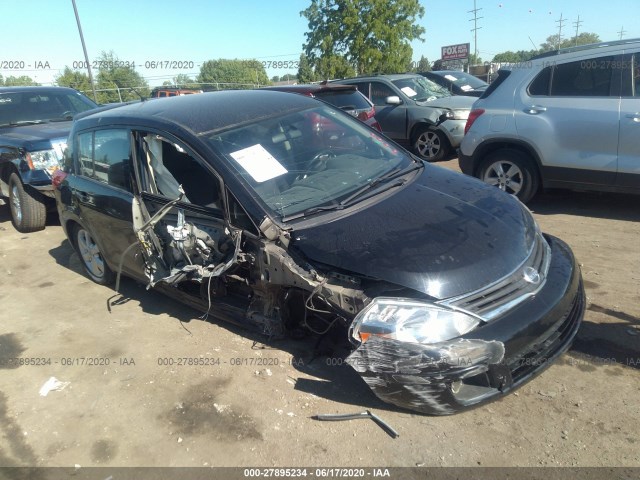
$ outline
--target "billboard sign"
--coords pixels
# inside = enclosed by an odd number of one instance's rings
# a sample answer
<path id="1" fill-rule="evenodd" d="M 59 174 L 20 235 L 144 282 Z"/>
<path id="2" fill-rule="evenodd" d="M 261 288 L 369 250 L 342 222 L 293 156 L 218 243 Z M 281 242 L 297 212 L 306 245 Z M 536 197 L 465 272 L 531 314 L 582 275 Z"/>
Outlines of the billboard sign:
<path id="1" fill-rule="evenodd" d="M 450 45 L 441 47 L 441 60 L 450 60 L 465 59 L 469 57 L 470 43 L 463 43 L 465 44 Z"/>

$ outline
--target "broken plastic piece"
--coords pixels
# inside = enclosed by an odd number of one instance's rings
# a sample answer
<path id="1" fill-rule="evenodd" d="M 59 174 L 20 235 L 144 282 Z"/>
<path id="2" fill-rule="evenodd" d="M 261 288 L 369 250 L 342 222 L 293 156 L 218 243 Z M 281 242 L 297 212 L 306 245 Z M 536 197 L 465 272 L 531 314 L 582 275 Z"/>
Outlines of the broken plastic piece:
<path id="1" fill-rule="evenodd" d="M 50 377 L 42 386 L 39 391 L 40 396 L 47 396 L 49 392 L 54 391 L 60 391 L 70 384 L 70 382 L 62 382 L 54 377 Z"/>
<path id="2" fill-rule="evenodd" d="M 370 411 L 368 409 L 367 411 L 353 414 L 320 414 L 313 416 L 314 419 L 322 421 L 341 421 L 357 419 L 368 418 L 372 419 L 377 424 L 388 434 L 393 438 L 399 437 L 399 434 L 389 425 L 378 416 Z"/>

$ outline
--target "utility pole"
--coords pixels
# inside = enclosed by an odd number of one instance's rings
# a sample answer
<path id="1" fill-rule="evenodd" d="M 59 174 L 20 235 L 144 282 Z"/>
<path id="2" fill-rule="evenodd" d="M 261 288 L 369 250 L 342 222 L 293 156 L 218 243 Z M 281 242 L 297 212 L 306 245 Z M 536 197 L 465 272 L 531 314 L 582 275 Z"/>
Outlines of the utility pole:
<path id="1" fill-rule="evenodd" d="M 474 28 L 470 30 L 474 35 L 474 58 L 477 62 L 478 57 L 477 40 L 477 31 L 483 27 L 477 27 L 477 21 L 484 17 L 478 17 L 478 12 L 483 8 L 476 8 L 476 0 L 474 0 L 474 9 L 467 12 L 473 14 L 473 18 L 468 21 L 474 21 Z"/>
<path id="2" fill-rule="evenodd" d="M 89 79 L 92 88 L 94 100 L 97 104 L 97 96 L 95 86 L 93 79 L 91 68 L 84 39 L 80 21 L 76 5 L 75 0 L 71 0 L 73 7 L 76 19 L 81 41 L 82 46 L 87 67 Z"/>
<path id="3" fill-rule="evenodd" d="M 616 32 L 620 35 L 619 39 L 622 40 L 623 36 L 623 35 L 627 33 L 623 28 L 623 26 L 622 26 L 620 31 L 618 32 Z"/>
<path id="4" fill-rule="evenodd" d="M 558 37 L 557 50 L 561 49 L 560 48 L 561 43 L 562 39 L 562 30 L 563 26 L 567 19 L 563 19 L 563 14 L 561 13 L 560 19 L 555 22 L 559 24 Z"/>
<path id="5" fill-rule="evenodd" d="M 576 41 L 574 42 L 575 46 L 577 46 L 578 40 L 578 32 L 579 28 L 583 22 L 581 21 L 579 15 L 578 14 L 577 20 L 574 24 L 576 28 L 574 40 Z"/>

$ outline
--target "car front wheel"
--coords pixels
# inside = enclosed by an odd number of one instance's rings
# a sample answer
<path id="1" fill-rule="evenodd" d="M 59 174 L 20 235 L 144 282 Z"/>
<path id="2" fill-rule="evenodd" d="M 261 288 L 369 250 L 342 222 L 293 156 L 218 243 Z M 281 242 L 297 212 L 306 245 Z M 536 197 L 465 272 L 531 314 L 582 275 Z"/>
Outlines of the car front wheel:
<path id="1" fill-rule="evenodd" d="M 502 149 L 488 155 L 481 167 L 479 173 L 479 178 L 488 184 L 493 185 L 510 194 L 515 196 L 524 203 L 528 201 L 534 196 L 538 189 L 539 184 L 537 172 L 533 167 L 533 163 L 529 156 L 520 151 L 508 149 Z"/>
<path id="2" fill-rule="evenodd" d="M 448 153 L 449 149 L 449 145 L 447 140 L 443 133 L 432 127 L 428 127 L 417 132 L 413 142 L 413 151 L 422 158 L 430 162 L 438 161 L 444 158 Z"/>
<path id="3" fill-rule="evenodd" d="M 9 199 L 13 225 L 19 231 L 23 233 L 33 232 L 44 229 L 46 222 L 46 208 L 44 196 L 37 191 L 26 188 L 16 173 L 12 173 L 9 179 Z"/>
<path id="4" fill-rule="evenodd" d="M 108 285 L 112 283 L 114 279 L 114 273 L 107 265 L 101 252 L 99 247 L 88 231 L 81 227 L 75 229 L 75 240 L 77 251 L 80 256 L 83 268 L 89 277 L 95 282 L 102 285 Z"/>

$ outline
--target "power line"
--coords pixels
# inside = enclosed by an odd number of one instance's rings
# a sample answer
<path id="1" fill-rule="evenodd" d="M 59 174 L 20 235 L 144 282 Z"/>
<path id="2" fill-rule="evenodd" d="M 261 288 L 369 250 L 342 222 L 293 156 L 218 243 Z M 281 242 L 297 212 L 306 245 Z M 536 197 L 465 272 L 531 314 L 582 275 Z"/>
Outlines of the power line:
<path id="1" fill-rule="evenodd" d="M 576 29 L 575 32 L 575 38 L 574 36 L 575 42 L 575 46 L 577 46 L 578 42 L 578 34 L 579 28 L 583 22 L 581 20 L 580 22 L 580 17 L 578 14 L 577 21 L 572 24 L 574 24 Z"/>
<path id="2" fill-rule="evenodd" d="M 555 22 L 558 23 L 558 35 L 557 50 L 559 50 L 562 39 L 562 29 L 564 25 L 564 22 L 566 22 L 566 19 L 563 19 L 563 14 L 561 13 L 560 19 Z"/>
<path id="3" fill-rule="evenodd" d="M 620 31 L 616 33 L 620 34 L 618 35 L 620 36 L 619 39 L 622 40 L 623 36 L 623 35 L 627 33 L 623 28 L 623 26 L 622 26 Z"/>
<path id="4" fill-rule="evenodd" d="M 483 27 L 477 27 L 477 21 L 485 17 L 478 17 L 477 14 L 483 8 L 476 8 L 476 0 L 474 0 L 474 9 L 467 12 L 473 14 L 473 18 L 468 20 L 474 22 L 474 28 L 470 30 L 474 35 L 474 57 L 476 61 L 478 57 L 477 38 L 477 31 Z"/>

